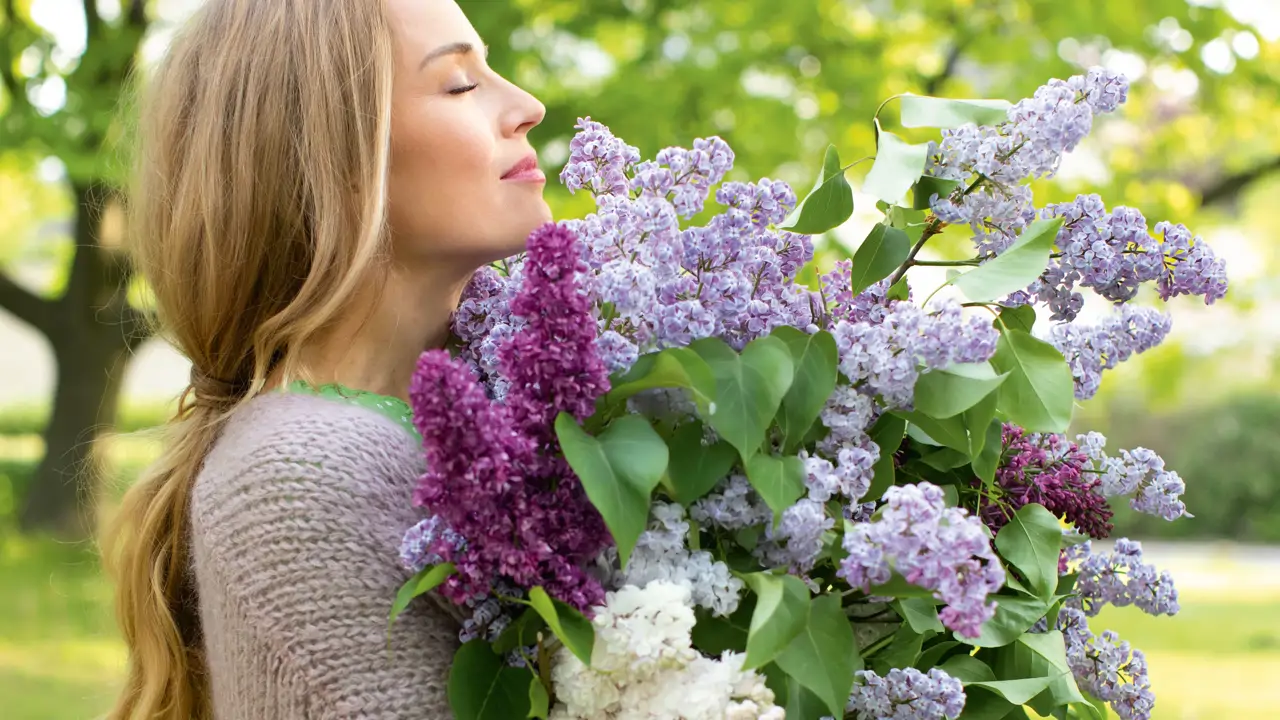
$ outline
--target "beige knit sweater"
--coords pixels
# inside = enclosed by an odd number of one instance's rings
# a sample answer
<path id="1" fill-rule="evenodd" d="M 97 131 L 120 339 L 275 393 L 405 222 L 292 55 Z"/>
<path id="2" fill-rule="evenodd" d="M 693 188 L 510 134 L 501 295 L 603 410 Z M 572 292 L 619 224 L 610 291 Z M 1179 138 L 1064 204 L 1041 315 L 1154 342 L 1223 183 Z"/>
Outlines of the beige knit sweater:
<path id="1" fill-rule="evenodd" d="M 456 623 L 432 603 L 419 599 L 395 623 L 388 648 L 387 619 L 396 591 L 409 575 L 397 562 L 400 537 L 420 517 L 411 504 L 412 485 L 422 470 L 422 451 L 404 427 L 372 410 L 315 396 L 275 393 L 255 399 L 231 418 L 197 478 L 192 499 L 192 555 L 216 720 L 310 720 L 348 718 L 445 720 L 450 717 L 445 692 L 447 671 L 456 645 Z"/>

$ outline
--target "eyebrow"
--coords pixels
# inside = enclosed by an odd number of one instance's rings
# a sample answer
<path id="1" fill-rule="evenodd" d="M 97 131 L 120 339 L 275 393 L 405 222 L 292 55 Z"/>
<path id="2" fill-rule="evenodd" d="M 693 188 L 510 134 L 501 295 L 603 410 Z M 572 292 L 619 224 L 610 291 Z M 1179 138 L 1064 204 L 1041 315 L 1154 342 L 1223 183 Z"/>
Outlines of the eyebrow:
<path id="1" fill-rule="evenodd" d="M 444 56 L 457 55 L 466 55 L 471 53 L 475 50 L 475 46 L 468 42 L 456 42 L 443 45 L 427 53 L 420 65 L 419 69 L 426 67 L 429 63 Z M 483 48 L 484 56 L 488 56 L 488 47 L 486 44 Z"/>

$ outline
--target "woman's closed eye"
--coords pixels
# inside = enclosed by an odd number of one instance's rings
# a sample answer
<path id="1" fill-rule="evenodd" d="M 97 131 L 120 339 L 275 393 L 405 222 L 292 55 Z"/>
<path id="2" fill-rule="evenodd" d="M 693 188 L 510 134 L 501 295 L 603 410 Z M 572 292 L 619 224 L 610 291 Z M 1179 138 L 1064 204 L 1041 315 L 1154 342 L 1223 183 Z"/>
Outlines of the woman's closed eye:
<path id="1" fill-rule="evenodd" d="M 454 95 L 462 95 L 478 88 L 479 84 L 477 83 L 472 83 L 449 90 L 447 94 Z"/>

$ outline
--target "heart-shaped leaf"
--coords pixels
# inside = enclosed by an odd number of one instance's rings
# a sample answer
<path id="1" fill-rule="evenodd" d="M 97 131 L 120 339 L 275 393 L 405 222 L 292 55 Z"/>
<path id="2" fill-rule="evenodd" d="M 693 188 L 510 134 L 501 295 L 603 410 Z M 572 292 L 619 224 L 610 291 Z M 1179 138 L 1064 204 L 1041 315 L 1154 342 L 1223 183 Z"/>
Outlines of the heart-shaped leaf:
<path id="1" fill-rule="evenodd" d="M 687 507 L 708 493 L 718 481 L 726 477 L 738 456 L 737 451 L 723 439 L 710 445 L 703 445 L 703 424 L 695 420 L 678 427 L 668 442 L 670 456 L 667 471 L 676 500 Z"/>
<path id="2" fill-rule="evenodd" d="M 879 450 L 879 457 L 873 468 L 874 474 L 872 482 L 864 501 L 879 500 L 888 488 L 895 484 L 896 478 L 894 455 L 900 447 L 905 436 L 907 421 L 888 412 L 880 417 L 869 433 Z"/>
<path id="3" fill-rule="evenodd" d="M 1010 375 L 999 389 L 999 408 L 1011 422 L 1034 432 L 1065 432 L 1070 422 L 1074 403 L 1074 382 L 1070 368 L 1061 352 L 1051 345 L 1017 329 L 1005 328 L 998 342 L 996 352 L 991 361 L 996 371 Z"/>
<path id="4" fill-rule="evenodd" d="M 1053 596 L 1058 582 L 1058 564 L 1061 545 L 1062 529 L 1056 517 L 1041 505 L 1030 503 L 1017 510 L 1006 525 L 1000 529 L 995 538 L 995 545 L 1001 556 L 1022 574 L 1038 597 L 1048 600 Z"/>
<path id="5" fill-rule="evenodd" d="M 925 175 L 918 180 L 914 188 L 913 197 L 913 208 L 919 210 L 930 210 L 931 202 L 934 195 L 944 199 L 948 197 L 960 186 L 960 182 L 956 180 L 948 180 Z"/>
<path id="6" fill-rule="evenodd" d="M 524 669 L 511 667 L 482 640 L 474 640 L 461 646 L 455 654 L 448 678 L 448 700 L 456 720 L 509 720 L 527 717 L 530 709 L 529 686 L 529 672 Z"/>
<path id="7" fill-rule="evenodd" d="M 845 615 L 838 595 L 829 594 L 820 596 L 811 602 L 806 626 L 777 657 L 775 661 L 779 667 L 821 698 L 834 716 L 840 716 L 849 697 L 855 673 L 862 665 L 849 620 Z"/>
<path id="8" fill-rule="evenodd" d="M 777 419 L 784 436 L 783 449 L 793 453 L 813 425 L 834 389 L 838 376 L 838 352 L 834 337 L 826 331 L 820 331 L 811 335 L 795 328 L 783 326 L 774 331 L 772 335 L 783 341 L 790 351 L 794 367 L 794 378 L 785 396 Z"/>
<path id="9" fill-rule="evenodd" d="M 616 544 L 620 559 L 624 567 L 639 536 L 644 530 L 647 522 L 652 492 L 661 480 L 668 466 L 668 446 L 641 415 L 626 415 L 613 422 L 598 438 L 587 434 L 570 414 L 562 413 L 556 418 L 555 429 L 565 458 L 582 483 L 589 499 L 602 516 Z"/>
<path id="10" fill-rule="evenodd" d="M 909 144 L 894 134 L 881 129 L 877 120 L 877 152 L 875 161 L 864 182 L 863 191 L 889 204 L 897 204 L 923 174 L 928 155 L 929 144 Z"/>
<path id="11" fill-rule="evenodd" d="M 806 469 L 802 460 L 797 456 L 776 457 L 765 454 L 757 454 L 748 459 L 745 465 L 747 477 L 751 485 L 777 516 L 793 505 L 805 492 Z"/>
<path id="12" fill-rule="evenodd" d="M 617 405 L 640 392 L 655 388 L 686 388 L 702 412 L 715 400 L 715 381 L 710 368 L 703 359 L 691 350 L 684 347 L 676 347 L 644 355 L 620 378 L 616 381 L 604 400 L 607 405 Z"/>
<path id="13" fill-rule="evenodd" d="M 962 290 L 973 302 L 992 302 L 1018 290 L 1024 289 L 1034 281 L 1045 271 L 1054 242 L 1063 224 L 1063 217 L 1044 220 L 1037 220 L 1031 223 L 1011 246 L 998 256 L 969 271 L 958 276 L 951 283 Z"/>
<path id="14" fill-rule="evenodd" d="M 996 612 L 994 617 L 981 626 L 979 638 L 968 638 L 957 633 L 953 635 L 955 639 L 969 645 L 980 647 L 1000 647 L 1014 642 L 1046 614 L 1050 604 L 1041 599 L 1021 595 L 1013 596 L 1002 595 L 989 598 L 996 602 Z"/>
<path id="15" fill-rule="evenodd" d="M 807 622 L 810 606 L 810 596 L 807 586 L 798 578 L 792 575 L 776 575 L 765 571 L 744 575 L 743 579 L 758 596 L 748 635 L 744 668 L 753 669 L 761 667 L 779 655 L 802 630 Z"/>
<path id="16" fill-rule="evenodd" d="M 901 97 L 901 113 L 900 122 L 903 127 L 914 128 L 924 127 L 946 129 L 957 128 L 970 123 L 977 125 L 994 125 L 1007 121 L 1007 113 L 1011 105 L 1008 101 L 996 99 L 950 99 L 907 94 Z"/>
<path id="17" fill-rule="evenodd" d="M 969 409 L 988 396 L 1005 381 L 1008 375 L 995 373 L 989 362 L 958 364 L 921 374 L 916 383 L 914 393 L 914 408 L 927 415 L 940 419 L 952 417 Z"/>
<path id="18" fill-rule="evenodd" d="M 750 342 L 740 355 L 718 338 L 709 338 L 697 341 L 690 346 L 709 366 L 715 379 L 715 402 L 707 408 L 705 420 L 746 459 L 757 453 L 772 422 L 793 380 L 794 366 L 789 349 L 781 339 L 770 336 Z"/>
<path id="19" fill-rule="evenodd" d="M 425 567 L 404 583 L 398 591 L 393 603 L 388 622 L 389 627 L 396 619 L 408 606 L 413 599 L 436 588 L 455 572 L 455 567 L 451 562 Z"/>
<path id="20" fill-rule="evenodd" d="M 541 586 L 535 586 L 529 590 L 529 603 L 561 642 L 586 665 L 590 666 L 594 641 L 594 630 L 591 622 L 576 609 L 560 601 L 550 597 Z"/>
<path id="21" fill-rule="evenodd" d="M 822 234 L 839 226 L 849 219 L 855 209 L 852 189 L 844 176 L 844 170 L 836 147 L 830 144 L 825 153 L 822 169 L 813 188 L 778 228 L 801 234 L 810 235 Z"/>
<path id="22" fill-rule="evenodd" d="M 911 242 L 906 232 L 901 229 L 880 223 L 875 225 L 855 252 L 851 262 L 850 279 L 850 292 L 855 297 L 869 287 L 889 276 L 905 262 L 910 252 Z"/>

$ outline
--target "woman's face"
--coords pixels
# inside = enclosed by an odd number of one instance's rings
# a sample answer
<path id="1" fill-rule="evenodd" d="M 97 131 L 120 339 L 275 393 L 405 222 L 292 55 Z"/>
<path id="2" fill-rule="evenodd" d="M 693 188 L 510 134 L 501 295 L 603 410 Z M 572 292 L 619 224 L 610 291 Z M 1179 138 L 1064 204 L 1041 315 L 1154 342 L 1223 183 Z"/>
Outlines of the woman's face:
<path id="1" fill-rule="evenodd" d="M 484 43 L 454 0 L 386 0 L 396 42 L 392 109 L 389 208 L 389 219 L 396 258 L 406 264 L 458 262 L 473 268 L 520 251 L 529 232 L 552 218 L 543 196 L 545 182 L 526 134 L 543 119 L 546 110 L 537 99 L 488 68 Z"/>

